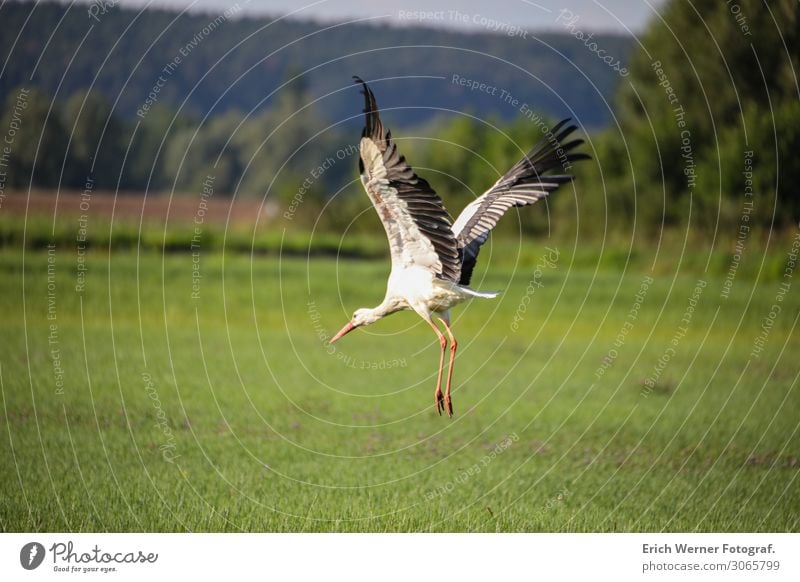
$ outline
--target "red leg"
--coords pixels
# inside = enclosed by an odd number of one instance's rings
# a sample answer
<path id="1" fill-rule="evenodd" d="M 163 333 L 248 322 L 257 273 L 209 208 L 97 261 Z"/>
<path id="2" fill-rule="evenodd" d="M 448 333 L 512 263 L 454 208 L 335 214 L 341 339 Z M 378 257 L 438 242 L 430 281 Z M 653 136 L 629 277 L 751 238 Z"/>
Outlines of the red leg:
<path id="1" fill-rule="evenodd" d="M 435 401 L 437 412 L 441 415 L 442 411 L 445 410 L 444 398 L 441 389 L 441 384 L 443 372 L 445 350 L 447 343 L 445 336 L 441 333 L 432 320 L 428 319 L 428 322 L 438 337 L 441 349 L 439 367 L 437 375 L 437 382 L 435 392 Z"/>
<path id="2" fill-rule="evenodd" d="M 448 317 L 445 318 L 439 318 L 444 325 L 449 337 L 450 343 L 450 357 L 448 371 L 447 382 L 444 400 L 448 416 L 453 417 L 453 410 L 451 396 L 451 386 L 455 357 L 458 344 L 449 326 Z"/>

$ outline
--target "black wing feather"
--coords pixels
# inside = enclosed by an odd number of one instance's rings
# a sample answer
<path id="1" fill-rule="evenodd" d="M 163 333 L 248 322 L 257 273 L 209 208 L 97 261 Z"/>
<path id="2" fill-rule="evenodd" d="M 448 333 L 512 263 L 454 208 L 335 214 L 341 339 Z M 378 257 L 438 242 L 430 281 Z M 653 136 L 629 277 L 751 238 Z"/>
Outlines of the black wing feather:
<path id="1" fill-rule="evenodd" d="M 425 180 L 417 175 L 397 148 L 391 137 L 391 132 L 385 129 L 380 118 L 378 106 L 373 93 L 366 83 L 358 77 L 354 75 L 355 82 L 361 85 L 365 101 L 365 125 L 362 132 L 362 138 L 367 138 L 373 141 L 381 151 L 389 185 L 397 191 L 397 196 L 406 203 L 410 216 L 421 233 L 430 240 L 442 266 L 441 272 L 436 273 L 437 277 L 455 282 L 460 279 L 460 267 L 458 246 L 452 230 L 448 214 L 441 199 Z M 359 158 L 359 171 L 363 176 L 365 172 L 364 160 Z"/>
<path id="2" fill-rule="evenodd" d="M 469 285 L 480 248 L 486 241 L 491 231 L 506 211 L 511 208 L 532 204 L 554 191 L 562 184 L 572 180 L 573 176 L 569 174 L 544 174 L 557 168 L 568 172 L 572 162 L 590 158 L 587 154 L 572 151 L 584 141 L 579 139 L 564 141 L 576 128 L 575 124 L 566 126 L 570 119 L 564 119 L 548 132 L 547 136 L 535 146 L 484 194 L 466 207 L 454 224 L 454 228 L 461 258 L 461 275 L 458 284 Z"/>

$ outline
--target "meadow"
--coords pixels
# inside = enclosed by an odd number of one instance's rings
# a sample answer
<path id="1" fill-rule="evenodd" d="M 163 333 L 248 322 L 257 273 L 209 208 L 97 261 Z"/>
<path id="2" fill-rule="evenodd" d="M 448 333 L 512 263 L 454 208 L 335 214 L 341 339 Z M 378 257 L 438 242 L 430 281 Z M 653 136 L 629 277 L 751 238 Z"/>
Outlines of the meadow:
<path id="1" fill-rule="evenodd" d="M 2 399 L 0 526 L 6 531 L 798 531 L 800 454 L 797 331 L 800 301 L 791 269 L 791 239 L 784 239 L 766 254 L 747 256 L 729 279 L 730 256 L 717 260 L 689 248 L 648 249 L 632 263 L 623 251 L 614 265 L 583 260 L 573 245 L 535 242 L 522 255 L 499 246 L 484 253 L 475 288 L 504 291 L 495 301 L 474 301 L 453 311 L 454 329 L 460 341 L 454 384 L 455 418 L 437 416 L 432 399 L 439 347 L 429 329 L 414 314 L 402 313 L 351 334 L 332 347 L 326 341 L 358 307 L 376 305 L 383 296 L 388 263 L 378 260 L 214 251 L 164 253 L 134 248 L 77 252 L 74 245 L 0 251 L 0 384 Z"/>

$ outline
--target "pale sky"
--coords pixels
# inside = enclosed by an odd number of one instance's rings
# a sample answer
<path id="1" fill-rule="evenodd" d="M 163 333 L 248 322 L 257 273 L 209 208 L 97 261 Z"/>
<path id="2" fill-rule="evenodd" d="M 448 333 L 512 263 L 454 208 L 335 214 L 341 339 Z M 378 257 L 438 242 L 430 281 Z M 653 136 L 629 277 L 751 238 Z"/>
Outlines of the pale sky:
<path id="1" fill-rule="evenodd" d="M 626 33 L 638 33 L 666 0 L 418 0 L 271 0 L 118 0 L 118 5 L 133 7 L 148 5 L 155 7 L 184 9 L 187 5 L 197 10 L 221 12 L 238 2 L 243 7 L 242 14 L 281 15 L 295 10 L 297 17 L 327 22 L 373 17 L 375 21 L 398 25 L 419 24 L 463 30 L 488 30 L 515 26 L 530 30 L 564 30 L 563 23 L 568 15 L 561 10 L 571 11 L 571 18 L 578 17 L 576 24 L 581 30 Z"/>

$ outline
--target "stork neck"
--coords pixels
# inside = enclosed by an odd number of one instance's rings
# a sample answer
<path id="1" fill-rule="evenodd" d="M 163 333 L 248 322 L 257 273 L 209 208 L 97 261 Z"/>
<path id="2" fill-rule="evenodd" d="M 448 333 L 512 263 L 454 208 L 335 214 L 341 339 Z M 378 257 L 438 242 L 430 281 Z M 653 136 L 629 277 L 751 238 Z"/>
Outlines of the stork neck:
<path id="1" fill-rule="evenodd" d="M 372 309 L 374 315 L 380 318 L 395 312 L 400 309 L 397 299 L 386 297 L 380 304 Z"/>

